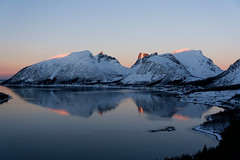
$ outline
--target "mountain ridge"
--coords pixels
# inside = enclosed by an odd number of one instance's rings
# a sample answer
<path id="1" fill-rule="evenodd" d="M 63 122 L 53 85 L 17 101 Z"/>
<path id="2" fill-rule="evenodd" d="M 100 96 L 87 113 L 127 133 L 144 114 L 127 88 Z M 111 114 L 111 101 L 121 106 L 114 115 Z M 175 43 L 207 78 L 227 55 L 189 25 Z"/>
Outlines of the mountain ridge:
<path id="1" fill-rule="evenodd" d="M 26 67 L 20 70 L 20 71 L 2 84 L 7 85 L 42 85 L 80 84 L 78 85 L 85 84 L 89 85 L 96 84 L 103 84 L 132 85 L 140 85 L 144 86 L 154 84 L 154 86 L 159 86 L 172 84 L 183 85 L 181 84 L 196 85 L 198 81 L 208 84 L 211 79 L 212 85 L 221 86 L 221 83 L 228 83 L 227 79 L 222 78 L 222 81 L 216 81 L 214 77 L 218 77 L 218 78 L 226 76 L 230 73 L 236 74 L 235 71 L 240 74 L 240 60 L 229 67 L 231 71 L 223 71 L 216 65 L 215 65 L 211 59 L 203 55 L 202 50 L 197 50 L 181 49 L 183 50 L 178 50 L 171 53 L 159 54 L 156 52 L 152 54 L 144 53 L 139 53 L 138 58 L 135 63 L 131 68 L 127 68 L 121 65 L 117 59 L 101 52 L 95 56 L 88 50 L 77 52 L 73 52 L 69 54 L 64 54 Z M 233 85 L 240 84 L 239 80 L 234 81 L 235 76 L 231 74 Z"/>

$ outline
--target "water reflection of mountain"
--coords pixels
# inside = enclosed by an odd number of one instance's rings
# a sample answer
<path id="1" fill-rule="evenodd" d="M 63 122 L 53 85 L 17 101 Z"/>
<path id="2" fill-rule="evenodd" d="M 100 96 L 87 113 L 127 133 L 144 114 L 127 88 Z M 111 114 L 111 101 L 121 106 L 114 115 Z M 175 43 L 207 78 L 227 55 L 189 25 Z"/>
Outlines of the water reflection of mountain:
<path id="1" fill-rule="evenodd" d="M 111 110 L 117 107 L 120 101 L 126 98 L 126 95 L 120 92 L 109 92 L 93 90 L 89 91 L 88 90 L 64 89 L 53 89 L 33 88 L 26 89 L 13 89 L 14 92 L 17 93 L 20 97 L 29 102 L 44 107 L 49 108 L 50 110 L 58 113 L 74 115 L 84 117 L 90 117 L 94 111 L 98 112 L 101 114 L 106 111 Z"/>
<path id="2" fill-rule="evenodd" d="M 176 105 L 178 101 L 178 99 L 172 96 L 165 94 L 147 93 L 142 92 L 140 93 L 136 93 L 130 94 L 131 97 L 135 102 L 137 106 L 139 111 L 142 112 L 146 113 L 150 115 L 154 115 L 160 117 L 172 117 L 172 116 L 175 112 Z"/>
<path id="3" fill-rule="evenodd" d="M 175 97 L 168 94 L 164 94 L 162 93 L 160 94 L 155 92 L 146 94 L 147 93 L 142 92 L 140 93 L 135 93 L 130 95 L 131 97 L 135 102 L 138 107 L 139 112 L 142 113 L 147 113 L 149 119 L 156 119 L 160 117 L 163 118 L 169 118 L 174 117 L 178 119 L 185 120 L 192 118 L 200 118 L 202 114 L 208 110 L 209 106 L 198 104 L 187 103 L 181 102 Z"/>
<path id="4" fill-rule="evenodd" d="M 155 92 L 147 92 L 124 90 L 95 89 L 89 88 L 73 88 L 75 89 L 67 88 L 12 88 L 12 90 L 22 98 L 28 102 L 47 108 L 52 111 L 56 112 L 60 114 L 73 115 L 84 117 L 90 117 L 94 112 L 103 113 L 114 109 L 120 104 L 123 99 L 131 98 L 135 102 L 139 112 L 146 114 L 148 119 L 165 118 L 169 118 L 173 117 L 181 119 L 200 118 L 203 113 L 208 110 L 209 107 L 205 105 L 196 105 L 188 103 L 184 103 L 180 102 L 177 98 L 168 94 L 162 94 Z"/>

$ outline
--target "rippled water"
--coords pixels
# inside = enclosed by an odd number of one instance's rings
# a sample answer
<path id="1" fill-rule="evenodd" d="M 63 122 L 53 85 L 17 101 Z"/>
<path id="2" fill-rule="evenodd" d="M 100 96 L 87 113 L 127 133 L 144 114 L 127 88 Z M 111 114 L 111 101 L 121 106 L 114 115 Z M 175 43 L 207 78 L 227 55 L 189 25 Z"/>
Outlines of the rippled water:
<path id="1" fill-rule="evenodd" d="M 7 102 L 0 105 L 0 158 L 6 160 L 11 159 L 75 159 L 94 160 L 98 159 L 115 160 L 126 160 L 130 159 L 147 160 L 161 159 L 186 153 L 192 154 L 203 148 L 204 144 L 208 147 L 214 147 L 219 144 L 215 137 L 201 133 L 192 130 L 193 127 L 204 122 L 206 115 L 218 112 L 224 109 L 204 105 L 179 102 L 179 100 L 172 95 L 155 92 L 120 89 L 72 88 L 14 88 L 0 87 L 0 91 L 11 95 L 12 99 Z M 149 130 L 155 130 L 163 128 L 167 126 L 173 126 L 177 130 L 170 132 L 149 132 Z"/>

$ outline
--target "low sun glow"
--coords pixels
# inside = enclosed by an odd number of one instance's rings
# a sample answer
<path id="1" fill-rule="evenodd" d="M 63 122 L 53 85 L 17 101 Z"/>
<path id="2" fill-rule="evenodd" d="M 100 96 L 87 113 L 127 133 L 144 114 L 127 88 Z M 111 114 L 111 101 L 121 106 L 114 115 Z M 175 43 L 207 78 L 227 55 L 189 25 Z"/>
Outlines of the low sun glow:
<path id="1" fill-rule="evenodd" d="M 71 53 L 64 53 L 66 54 L 61 54 L 54 56 L 48 59 L 62 58 L 67 56 Z"/>
<path id="2" fill-rule="evenodd" d="M 182 52 L 187 51 L 192 51 L 190 49 L 186 48 L 178 50 L 177 50 L 171 53 L 173 54 Z"/>
<path id="3" fill-rule="evenodd" d="M 139 59 L 144 57 L 150 54 L 146 53 L 141 53 L 140 51 L 138 58 Z"/>

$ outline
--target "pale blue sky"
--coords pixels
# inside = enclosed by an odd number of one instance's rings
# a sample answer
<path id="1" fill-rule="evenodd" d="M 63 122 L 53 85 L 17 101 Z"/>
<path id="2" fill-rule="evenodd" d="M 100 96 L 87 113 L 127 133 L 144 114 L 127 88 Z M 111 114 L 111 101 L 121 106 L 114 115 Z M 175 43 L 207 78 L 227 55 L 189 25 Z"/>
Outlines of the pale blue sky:
<path id="1" fill-rule="evenodd" d="M 120 0 L 62 0 L 0 0 L 0 78 L 5 74 L 12 74 L 26 66 L 49 58 L 56 55 L 75 51 L 90 50 L 94 55 L 101 51 L 107 54 L 115 57 L 125 66 L 131 66 L 135 61 L 139 52 L 144 52 L 151 53 L 156 51 L 159 53 L 171 52 L 183 48 L 197 49 L 202 50 L 205 56 L 209 57 L 219 66 L 225 68 L 240 58 L 240 0 Z"/>

